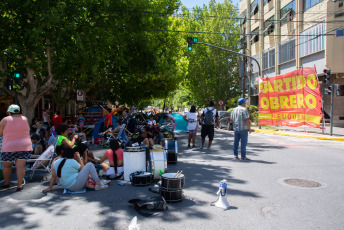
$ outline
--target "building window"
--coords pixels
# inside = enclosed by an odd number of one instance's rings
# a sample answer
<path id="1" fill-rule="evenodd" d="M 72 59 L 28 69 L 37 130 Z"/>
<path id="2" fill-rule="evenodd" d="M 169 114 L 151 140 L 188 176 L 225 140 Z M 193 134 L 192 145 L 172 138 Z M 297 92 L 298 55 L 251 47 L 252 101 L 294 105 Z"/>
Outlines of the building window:
<path id="1" fill-rule="evenodd" d="M 261 68 L 266 69 L 276 66 L 275 65 L 275 49 L 271 49 L 265 52 L 264 51 L 262 57 L 263 67 Z"/>
<path id="2" fill-rule="evenodd" d="M 295 0 L 294 0 L 280 10 L 281 19 L 280 17 L 281 26 L 290 21 L 292 21 L 295 15 L 296 9 L 296 4 Z"/>
<path id="3" fill-rule="evenodd" d="M 263 0 L 264 4 L 264 6 L 268 4 L 268 3 L 272 1 L 273 0 Z"/>
<path id="4" fill-rule="evenodd" d="M 338 5 L 339 9 L 341 6 L 342 8 L 344 4 L 344 0 L 339 0 Z"/>
<path id="5" fill-rule="evenodd" d="M 308 29 L 300 33 L 299 42 L 300 42 L 299 46 L 300 52 L 300 57 L 303 57 L 320 51 L 325 49 L 325 38 L 323 34 L 325 33 L 325 23 L 321 23 Z"/>
<path id="6" fill-rule="evenodd" d="M 305 11 L 306 11 L 317 4 L 323 1 L 324 0 L 304 0 L 304 7 Z"/>
<path id="7" fill-rule="evenodd" d="M 252 16 L 258 13 L 259 4 L 259 0 L 255 0 L 251 3 L 250 7 L 251 11 L 251 16 Z"/>
<path id="8" fill-rule="evenodd" d="M 295 39 L 292 39 L 292 40 L 285 42 L 283 42 L 279 43 L 279 51 L 278 49 L 279 55 L 279 64 L 283 64 L 284 63 L 295 59 Z"/>
<path id="9" fill-rule="evenodd" d="M 275 21 L 274 23 L 275 17 L 273 16 L 271 17 L 264 22 L 264 29 L 263 34 L 266 35 L 273 33 L 274 29 L 274 27 Z"/>
<path id="10" fill-rule="evenodd" d="M 246 10 L 240 14 L 240 24 L 242 25 L 246 23 L 246 17 L 247 11 Z"/>
<path id="11" fill-rule="evenodd" d="M 251 32 L 251 37 L 250 41 L 252 45 L 253 44 L 259 41 L 259 27 L 257 28 Z"/>

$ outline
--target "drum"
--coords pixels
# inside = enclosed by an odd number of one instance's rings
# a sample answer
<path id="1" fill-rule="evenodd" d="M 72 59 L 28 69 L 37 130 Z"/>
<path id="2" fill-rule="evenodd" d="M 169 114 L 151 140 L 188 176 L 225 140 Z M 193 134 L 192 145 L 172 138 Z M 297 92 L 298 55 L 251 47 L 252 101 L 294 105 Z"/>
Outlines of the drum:
<path id="1" fill-rule="evenodd" d="M 161 196 L 163 196 L 166 201 L 166 202 L 170 203 L 174 202 L 178 202 L 182 200 L 183 198 L 183 190 L 179 189 L 181 190 L 170 190 L 162 189 L 161 192 Z"/>
<path id="2" fill-rule="evenodd" d="M 163 149 L 159 150 L 152 149 L 151 151 L 150 149 L 150 172 L 154 175 L 154 179 L 159 179 L 161 175 L 167 171 L 167 160 L 165 151 Z"/>
<path id="3" fill-rule="evenodd" d="M 166 173 L 161 175 L 161 188 L 167 190 L 179 190 L 184 188 L 185 184 L 185 179 L 184 174 L 180 174 L 178 178 L 175 178 L 176 173 Z"/>
<path id="4" fill-rule="evenodd" d="M 129 147 L 131 148 L 126 148 L 123 153 L 124 175 L 124 180 L 126 181 L 130 181 L 130 174 L 137 171 L 146 171 L 146 151 L 140 148 Z"/>
<path id="5" fill-rule="evenodd" d="M 173 163 L 177 163 L 177 157 L 178 149 L 177 140 L 171 139 L 165 139 L 165 149 L 167 157 L 167 162 L 168 164 Z"/>
<path id="6" fill-rule="evenodd" d="M 150 185 L 152 182 L 154 177 L 152 173 L 149 173 L 145 172 L 144 174 L 138 175 L 132 175 L 131 180 L 132 185 L 139 186 L 143 186 Z"/>

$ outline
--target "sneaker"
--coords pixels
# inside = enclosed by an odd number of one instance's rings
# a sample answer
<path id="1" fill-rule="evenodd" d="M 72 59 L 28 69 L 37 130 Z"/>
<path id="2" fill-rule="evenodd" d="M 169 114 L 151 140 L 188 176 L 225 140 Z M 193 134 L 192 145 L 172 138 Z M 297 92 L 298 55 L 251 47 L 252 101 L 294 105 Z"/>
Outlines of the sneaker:
<path id="1" fill-rule="evenodd" d="M 95 185 L 95 190 L 101 190 L 109 188 L 108 187 L 108 185 L 105 185 L 101 180 L 100 183 Z"/>
<path id="2" fill-rule="evenodd" d="M 211 150 L 211 146 L 208 146 L 207 149 L 210 150 Z"/>
<path id="3" fill-rule="evenodd" d="M 188 146 L 189 149 L 191 147 L 189 143 Z"/>
<path id="4" fill-rule="evenodd" d="M 108 185 L 111 181 L 111 180 L 102 179 L 101 181 L 102 181 L 104 185 Z"/>
<path id="5" fill-rule="evenodd" d="M 200 149 L 203 149 L 204 147 L 205 146 L 201 146 Z"/>
<path id="6" fill-rule="evenodd" d="M 23 190 L 23 187 L 17 187 L 17 191 L 20 192 Z"/>
<path id="7" fill-rule="evenodd" d="M 122 172 L 118 175 L 117 175 L 115 179 L 119 180 L 123 180 L 124 178 L 124 172 Z"/>
<path id="8" fill-rule="evenodd" d="M 234 160 L 240 160 L 238 156 L 236 156 L 235 155 Z"/>
<path id="9" fill-rule="evenodd" d="M 246 157 L 242 157 L 244 158 L 241 158 L 241 160 L 249 161 L 250 159 Z"/>
<path id="10" fill-rule="evenodd" d="M 197 148 L 197 146 L 195 145 L 193 145 L 192 148 Z"/>

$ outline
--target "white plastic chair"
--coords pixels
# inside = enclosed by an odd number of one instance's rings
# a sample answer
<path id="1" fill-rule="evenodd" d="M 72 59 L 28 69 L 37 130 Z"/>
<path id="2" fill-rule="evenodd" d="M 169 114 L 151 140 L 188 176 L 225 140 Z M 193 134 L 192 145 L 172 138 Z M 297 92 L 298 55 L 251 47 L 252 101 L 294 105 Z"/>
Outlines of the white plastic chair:
<path id="1" fill-rule="evenodd" d="M 54 157 L 55 153 L 55 149 L 58 142 L 58 137 L 57 137 L 54 142 L 54 144 L 50 146 L 40 155 L 35 159 L 31 159 L 27 160 L 27 163 L 34 163 L 30 169 L 26 169 L 32 172 L 31 173 L 30 179 L 31 181 L 36 170 L 37 171 L 46 171 L 50 173 L 51 175 L 51 163 Z"/>

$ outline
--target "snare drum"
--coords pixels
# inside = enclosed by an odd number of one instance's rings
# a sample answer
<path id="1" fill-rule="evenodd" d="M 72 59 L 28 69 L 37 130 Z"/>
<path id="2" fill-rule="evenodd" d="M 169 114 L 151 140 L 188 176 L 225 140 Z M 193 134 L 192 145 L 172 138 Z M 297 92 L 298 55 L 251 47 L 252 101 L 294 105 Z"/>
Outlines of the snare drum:
<path id="1" fill-rule="evenodd" d="M 180 174 L 178 178 L 174 178 L 176 174 L 177 173 L 163 173 L 161 177 L 161 185 L 162 189 L 169 190 L 179 190 L 184 188 L 185 184 L 185 179 L 184 174 Z"/>
<path id="2" fill-rule="evenodd" d="M 177 163 L 177 159 L 178 147 L 177 140 L 165 139 L 165 149 L 167 157 L 167 162 L 168 164 L 173 163 Z"/>
<path id="3" fill-rule="evenodd" d="M 153 174 L 145 172 L 144 174 L 138 175 L 132 175 L 131 180 L 132 185 L 139 186 L 143 186 L 150 185 L 152 183 L 153 179 Z"/>
<path id="4" fill-rule="evenodd" d="M 179 189 L 181 190 L 168 190 L 162 189 L 161 192 L 161 196 L 163 196 L 166 201 L 166 202 L 170 203 L 174 202 L 178 202 L 182 200 L 183 198 L 183 190 Z"/>

